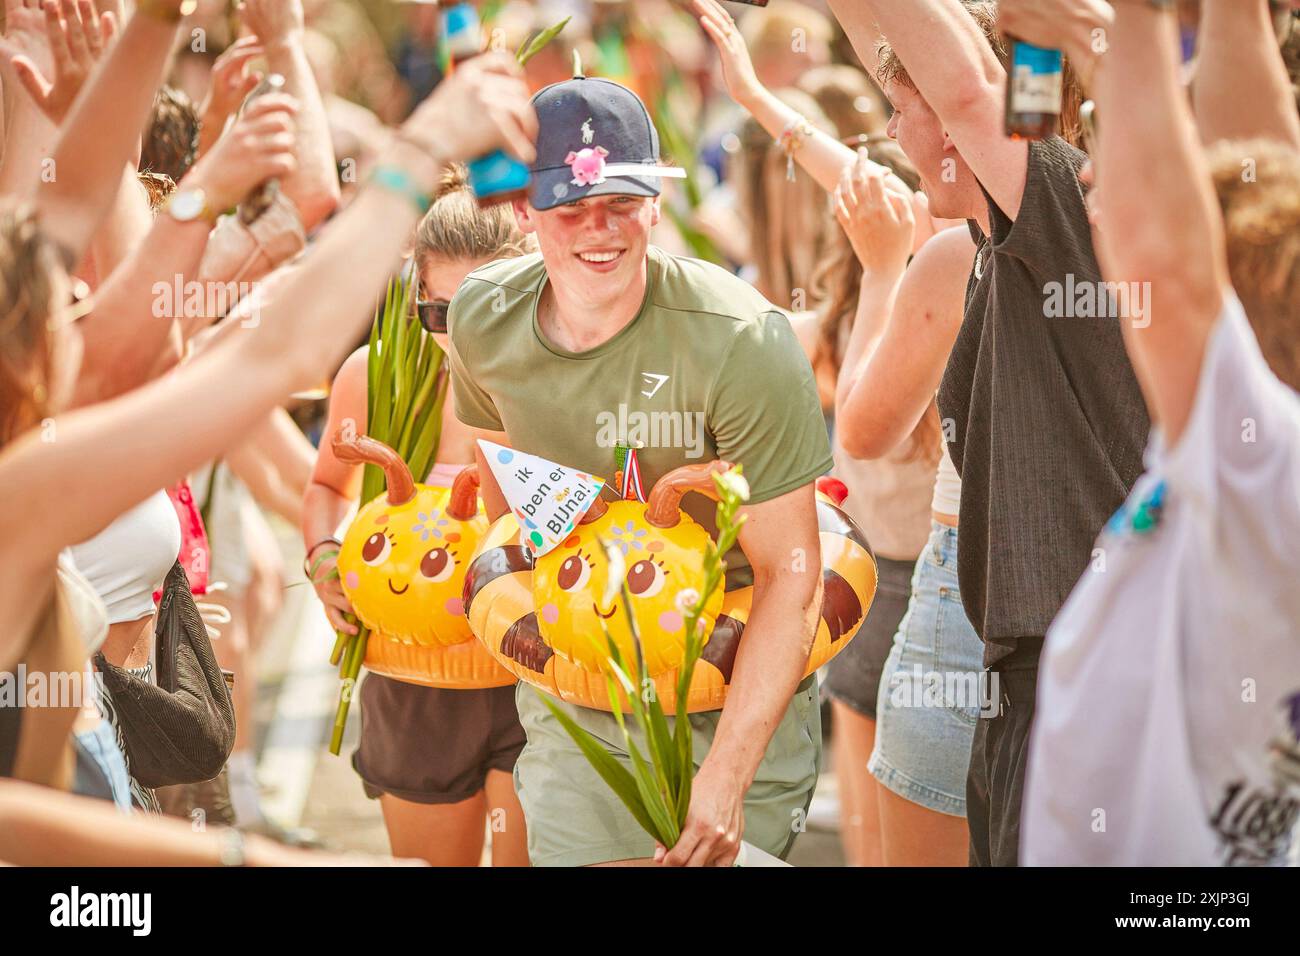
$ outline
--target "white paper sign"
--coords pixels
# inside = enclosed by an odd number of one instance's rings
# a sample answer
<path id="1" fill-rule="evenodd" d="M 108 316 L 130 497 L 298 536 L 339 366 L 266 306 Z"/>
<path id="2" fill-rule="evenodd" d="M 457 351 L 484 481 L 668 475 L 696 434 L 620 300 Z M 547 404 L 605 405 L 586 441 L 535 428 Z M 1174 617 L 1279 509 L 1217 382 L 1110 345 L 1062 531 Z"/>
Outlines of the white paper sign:
<path id="1" fill-rule="evenodd" d="M 564 541 L 600 493 L 605 483 L 604 479 L 513 449 L 480 439 L 479 444 L 497 482 L 520 525 L 524 542 L 536 556 L 545 554 Z"/>

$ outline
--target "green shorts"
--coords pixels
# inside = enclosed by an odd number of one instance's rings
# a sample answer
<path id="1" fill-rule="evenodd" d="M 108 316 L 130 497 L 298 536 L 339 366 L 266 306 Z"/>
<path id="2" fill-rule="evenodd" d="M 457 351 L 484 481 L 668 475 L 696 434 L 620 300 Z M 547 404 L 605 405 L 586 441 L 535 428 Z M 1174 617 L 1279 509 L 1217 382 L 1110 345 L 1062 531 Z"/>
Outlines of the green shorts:
<path id="1" fill-rule="evenodd" d="M 527 821 L 529 858 L 534 866 L 576 866 L 653 856 L 655 844 L 596 772 L 532 687 L 520 681 L 516 694 L 519 717 L 528 739 L 514 766 L 514 784 Z M 802 830 L 821 764 L 821 735 L 816 678 L 814 674 L 801 683 L 772 738 L 744 800 L 744 840 L 783 859 Z M 622 745 L 622 736 L 611 713 L 561 703 L 577 723 L 598 739 L 631 771 L 631 762 Z M 721 711 L 691 714 L 696 768 L 709 751 Z M 644 737 L 628 721 L 638 747 L 645 754 Z"/>

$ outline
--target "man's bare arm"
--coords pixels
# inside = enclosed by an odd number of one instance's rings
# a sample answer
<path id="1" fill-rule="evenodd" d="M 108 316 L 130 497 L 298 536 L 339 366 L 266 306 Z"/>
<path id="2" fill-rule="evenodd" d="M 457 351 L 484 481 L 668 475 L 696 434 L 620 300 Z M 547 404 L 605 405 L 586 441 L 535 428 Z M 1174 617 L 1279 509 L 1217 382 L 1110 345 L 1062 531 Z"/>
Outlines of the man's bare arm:
<path id="1" fill-rule="evenodd" d="M 816 632 L 822 596 L 820 550 L 813 484 L 809 484 L 777 498 L 741 509 L 745 519 L 738 540 L 754 571 L 753 605 L 734 664 L 732 681 L 706 765 L 712 773 L 724 772 L 747 788 L 803 674 Z"/>
<path id="2" fill-rule="evenodd" d="M 54 154 L 58 177 L 41 185 L 36 194 L 37 209 L 45 232 L 67 251 L 73 261 L 79 261 L 112 204 L 121 183 L 120 171 L 137 150 L 140 132 L 147 119 L 179 29 L 179 23 L 166 23 L 143 14 L 133 16 L 115 46 L 101 61 L 61 128 Z"/>
<path id="3" fill-rule="evenodd" d="M 1126 345 L 1152 415 L 1171 444 L 1179 438 L 1191 412 L 1204 351 L 1229 284 L 1221 216 L 1178 72 L 1180 60 L 1175 17 L 1141 3 L 1119 2 L 1106 63 L 1097 80 L 1098 109 L 1105 118 L 1095 159 L 1100 225 L 1096 233 L 1099 258 L 1107 281 L 1149 283 L 1148 320 L 1143 327 L 1125 323 Z"/>
<path id="4" fill-rule="evenodd" d="M 323 103 L 304 48 L 303 12 L 300 0 L 247 0 L 243 15 L 250 28 L 256 33 L 266 56 L 269 70 L 285 77 L 285 92 L 295 97 L 299 105 L 296 121 L 295 141 L 296 171 L 282 182 L 282 190 L 297 208 L 305 230 L 309 233 L 337 208 L 340 196 L 335 160 Z"/>
<path id="5" fill-rule="evenodd" d="M 1300 121 L 1293 92 L 1273 28 L 1268 0 L 1202 0 L 1201 43 L 1193 86 L 1195 114 L 1203 143 L 1209 144 L 1226 139 L 1265 138 L 1279 140 L 1300 150 Z"/>
<path id="6" fill-rule="evenodd" d="M 874 43 L 879 28 L 906 69 L 918 92 L 934 111 L 966 163 L 1003 212 L 1013 220 L 1018 216 L 1027 174 L 1027 144 L 1005 137 L 1003 120 L 1006 74 L 978 25 L 958 0 L 830 0 L 830 7 L 858 52 Z"/>

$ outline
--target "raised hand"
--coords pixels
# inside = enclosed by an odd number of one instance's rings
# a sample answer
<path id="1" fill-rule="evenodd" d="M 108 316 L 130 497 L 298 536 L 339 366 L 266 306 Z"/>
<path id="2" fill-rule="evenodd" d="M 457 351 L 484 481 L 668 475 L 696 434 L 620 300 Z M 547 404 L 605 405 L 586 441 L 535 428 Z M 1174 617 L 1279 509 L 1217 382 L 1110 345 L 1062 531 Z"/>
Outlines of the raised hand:
<path id="1" fill-rule="evenodd" d="M 504 53 L 487 53 L 463 63 L 424 100 L 402 127 L 403 135 L 408 139 L 425 145 L 443 160 L 469 160 L 501 147 L 525 163 L 531 163 L 535 157 L 534 141 L 537 134 L 537 118 L 521 71 L 513 57 Z"/>
<path id="2" fill-rule="evenodd" d="M 116 36 L 119 22 L 117 14 L 109 10 L 99 15 L 89 0 L 43 0 L 40 7 L 43 23 L 43 38 L 36 33 L 32 7 L 10 0 L 9 14 L 17 14 L 18 22 L 11 25 L 10 34 L 0 41 L 0 49 L 20 82 L 38 108 L 56 125 L 65 117 L 97 61 Z"/>
<path id="3" fill-rule="evenodd" d="M 243 0 L 236 9 L 242 20 L 264 45 L 272 46 L 302 35 L 304 31 L 304 16 L 301 0 Z"/>
<path id="4" fill-rule="evenodd" d="M 855 163 L 845 167 L 833 198 L 835 213 L 865 271 L 879 275 L 901 275 L 912 251 L 915 220 L 912 199 L 886 187 L 886 170 L 868 160 L 866 149 L 859 149 Z"/>
<path id="5" fill-rule="evenodd" d="M 238 204 L 256 187 L 268 179 L 288 177 L 296 167 L 294 152 L 294 119 L 297 109 L 297 101 L 285 94 L 270 94 L 258 98 L 245 110 L 228 133 L 219 140 L 209 153 L 200 160 L 184 181 L 184 188 L 203 188 L 208 207 L 216 211 L 224 211 Z"/>
<path id="6" fill-rule="evenodd" d="M 1080 64 L 1089 57 L 1089 52 L 1101 53 L 1092 49 L 1094 33 L 1099 30 L 1103 31 L 1097 39 L 1104 39 L 1104 32 L 1113 21 L 1113 11 L 1106 0 L 1005 0 L 998 5 L 998 27 L 1005 33 L 1035 45 L 1063 50 L 1074 60 Z"/>
<path id="7" fill-rule="evenodd" d="M 746 44 L 731 15 L 715 0 L 692 0 L 692 7 L 702 27 L 714 44 L 720 54 L 723 77 L 728 93 L 735 101 L 743 106 L 749 103 L 762 88 L 754 69 Z"/>
<path id="8" fill-rule="evenodd" d="M 249 69 L 250 61 L 264 52 L 257 36 L 248 36 L 237 41 L 218 56 L 211 69 L 209 87 L 199 110 L 201 123 L 199 155 L 205 154 L 221 135 L 229 119 L 259 82 L 260 76 Z"/>
<path id="9" fill-rule="evenodd" d="M 5 0 L 5 30 L 0 45 L 4 55 L 0 62 L 9 68 L 15 55 L 23 55 L 29 58 L 44 75 L 53 73 L 53 64 L 46 33 L 45 18 L 39 0 Z"/>

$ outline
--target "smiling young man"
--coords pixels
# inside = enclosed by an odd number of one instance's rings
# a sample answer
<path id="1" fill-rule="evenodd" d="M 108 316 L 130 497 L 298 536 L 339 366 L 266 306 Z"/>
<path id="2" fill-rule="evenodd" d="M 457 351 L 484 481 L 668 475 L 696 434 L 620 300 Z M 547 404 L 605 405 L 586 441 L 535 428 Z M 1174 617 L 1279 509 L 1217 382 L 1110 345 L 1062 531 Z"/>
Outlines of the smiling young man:
<path id="1" fill-rule="evenodd" d="M 630 90 L 604 79 L 577 78 L 544 89 L 533 99 L 541 128 L 529 199 L 514 203 L 520 226 L 537 236 L 541 253 L 487 265 L 468 276 L 450 307 L 452 380 L 460 419 L 514 448 L 598 475 L 613 475 L 616 443 L 642 439 L 638 456 L 645 489 L 673 468 L 718 458 L 742 465 L 752 493 L 738 547 L 728 557 L 729 581 L 753 577 L 754 604 L 735 658 L 726 708 L 692 716 L 698 769 L 685 828 L 677 846 L 661 854 L 528 685 L 520 683 L 516 702 L 529 740 L 515 767 L 515 782 L 527 818 L 530 856 L 535 865 L 585 865 L 609 863 L 730 864 L 742 839 L 778 856 L 788 852 L 812 795 L 820 763 L 820 729 L 815 678 L 800 680 L 818 621 L 822 592 L 813 480 L 831 468 L 830 449 L 812 373 L 785 315 L 745 283 L 716 266 L 667 254 L 649 244 L 650 229 L 659 221 L 659 179 L 675 171 L 659 165 L 657 133 L 642 103 Z M 613 749 L 622 738 L 610 713 L 561 703 L 576 721 Z M 485 500 L 492 517 L 508 510 L 485 462 L 479 461 Z M 712 532 L 714 502 L 688 494 L 683 507 Z"/>

